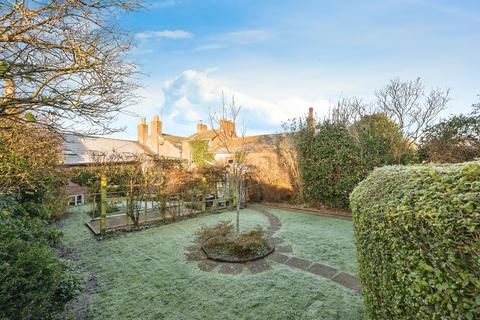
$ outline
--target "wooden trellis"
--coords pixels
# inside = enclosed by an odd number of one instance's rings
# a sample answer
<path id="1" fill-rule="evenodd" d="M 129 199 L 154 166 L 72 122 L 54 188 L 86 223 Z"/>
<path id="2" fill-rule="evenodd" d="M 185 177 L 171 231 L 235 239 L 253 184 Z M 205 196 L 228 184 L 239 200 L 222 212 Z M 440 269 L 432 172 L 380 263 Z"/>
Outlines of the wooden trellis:
<path id="1" fill-rule="evenodd" d="M 121 186 L 108 186 L 106 176 L 101 177 L 101 191 L 90 195 L 91 211 L 91 220 L 86 224 L 95 234 L 102 235 L 114 231 L 133 227 L 134 223 L 131 217 L 133 209 L 138 216 L 138 226 L 143 226 L 173 221 L 207 212 L 219 212 L 225 210 L 230 210 L 236 206 L 235 196 L 227 179 L 220 181 L 211 181 L 209 187 L 204 189 L 194 189 L 189 194 L 179 193 L 166 196 L 162 193 L 161 185 L 152 185 L 149 192 L 141 194 L 138 198 L 143 200 L 132 200 L 136 202 L 131 204 L 132 198 Z"/>

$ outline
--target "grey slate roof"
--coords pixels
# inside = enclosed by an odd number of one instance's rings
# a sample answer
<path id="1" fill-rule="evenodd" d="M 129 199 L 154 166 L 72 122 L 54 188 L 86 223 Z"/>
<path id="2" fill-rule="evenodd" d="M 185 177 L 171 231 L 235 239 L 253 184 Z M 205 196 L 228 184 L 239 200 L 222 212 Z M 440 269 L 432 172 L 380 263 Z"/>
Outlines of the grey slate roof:
<path id="1" fill-rule="evenodd" d="M 95 159 L 99 154 L 103 155 L 120 154 L 125 159 L 130 155 L 149 154 L 153 154 L 153 152 L 136 141 L 102 137 L 86 136 L 66 135 L 64 138 L 64 144 L 63 148 L 64 152 L 64 165 L 79 165 L 95 163 Z"/>

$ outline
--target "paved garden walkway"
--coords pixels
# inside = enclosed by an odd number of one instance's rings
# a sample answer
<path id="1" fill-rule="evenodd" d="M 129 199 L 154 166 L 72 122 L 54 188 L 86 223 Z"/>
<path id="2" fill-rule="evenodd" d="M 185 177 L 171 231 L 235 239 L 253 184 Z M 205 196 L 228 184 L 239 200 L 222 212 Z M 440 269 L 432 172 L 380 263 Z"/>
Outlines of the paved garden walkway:
<path id="1" fill-rule="evenodd" d="M 266 258 L 282 264 L 321 276 L 329 279 L 341 285 L 357 292 L 361 292 L 361 285 L 357 278 L 354 276 L 326 265 L 301 258 L 296 257 L 288 253 L 281 253 L 282 249 L 273 253 Z M 264 214 L 268 218 L 270 225 L 267 229 L 267 233 L 271 236 L 282 227 L 279 219 L 262 206 L 257 205 L 250 208 Z"/>
<path id="2" fill-rule="evenodd" d="M 358 293 L 361 292 L 361 284 L 355 276 L 337 269 L 320 263 L 297 257 L 293 255 L 293 248 L 289 245 L 281 244 L 285 241 L 279 237 L 275 237 L 275 233 L 280 229 L 282 225 L 280 219 L 270 212 L 267 207 L 259 205 L 254 205 L 249 207 L 251 209 L 261 213 L 266 216 L 269 222 L 269 226 L 266 230 L 266 234 L 270 237 L 275 246 L 275 252 L 263 259 L 245 263 L 230 263 L 208 260 L 206 256 L 198 245 L 193 245 L 187 248 L 186 256 L 188 260 L 198 261 L 200 270 L 210 272 L 219 269 L 218 272 L 229 274 L 236 274 L 241 273 L 244 267 L 248 268 L 252 273 L 262 272 L 271 269 L 267 261 L 273 261 L 281 264 L 326 278 Z"/>

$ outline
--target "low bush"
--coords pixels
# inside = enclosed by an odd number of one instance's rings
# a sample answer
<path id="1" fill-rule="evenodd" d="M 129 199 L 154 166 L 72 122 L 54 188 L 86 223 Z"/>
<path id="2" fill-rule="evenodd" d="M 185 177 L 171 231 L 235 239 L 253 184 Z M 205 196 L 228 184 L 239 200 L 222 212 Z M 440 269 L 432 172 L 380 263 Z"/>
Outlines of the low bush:
<path id="1" fill-rule="evenodd" d="M 0 216 L 0 272 L 2 281 L 0 281 L 0 319 L 45 319 L 50 318 L 57 313 L 63 311 L 64 306 L 77 295 L 80 289 L 80 282 L 79 278 L 66 262 L 57 258 L 54 248 L 62 234 L 55 228 L 50 228 L 44 220 L 37 217 L 13 217 L 4 209 Z"/>
<path id="2" fill-rule="evenodd" d="M 363 296 L 367 310 L 373 319 L 480 319 L 480 162 L 453 165 L 433 166 L 422 165 L 414 166 L 393 166 L 377 169 L 356 187 L 350 198 L 353 214 L 360 279 L 363 286 Z"/>
<path id="3" fill-rule="evenodd" d="M 245 258 L 252 257 L 263 254 L 270 249 L 270 245 L 261 227 L 257 227 L 254 229 L 237 234 L 234 230 L 234 225 L 228 221 L 224 221 L 211 226 L 205 226 L 197 231 L 197 241 L 209 252 L 216 256 L 229 258 Z"/>

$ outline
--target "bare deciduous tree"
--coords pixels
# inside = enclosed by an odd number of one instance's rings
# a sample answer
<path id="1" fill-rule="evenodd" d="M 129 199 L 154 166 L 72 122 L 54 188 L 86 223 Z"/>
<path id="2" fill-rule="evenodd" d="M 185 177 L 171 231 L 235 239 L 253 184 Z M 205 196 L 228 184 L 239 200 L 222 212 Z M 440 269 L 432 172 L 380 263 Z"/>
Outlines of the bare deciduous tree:
<path id="1" fill-rule="evenodd" d="M 450 89 L 442 90 L 438 88 L 434 88 L 428 93 L 425 92 L 425 88 L 420 78 L 412 81 L 402 81 L 397 78 L 392 80 L 384 87 L 376 92 L 378 112 L 383 112 L 390 118 L 397 123 L 400 129 L 410 141 L 412 143 L 417 142 L 425 130 L 430 127 L 438 116 L 440 112 L 444 110 L 450 99 Z"/>
<path id="2" fill-rule="evenodd" d="M 232 179 L 236 201 L 236 226 L 237 234 L 240 230 L 240 205 L 242 193 L 241 187 L 247 170 L 247 167 L 245 163 L 246 157 L 246 141 L 245 139 L 246 127 L 244 123 L 240 129 L 240 133 L 238 135 L 236 128 L 239 113 L 241 109 L 241 106 L 237 106 L 233 96 L 230 104 L 226 104 L 224 95 L 222 93 L 222 105 L 220 110 L 211 110 L 209 116 L 211 127 L 215 134 L 215 142 L 217 146 L 224 149 L 228 154 L 233 155 L 232 162 L 230 165 L 230 171 Z"/>
<path id="3" fill-rule="evenodd" d="M 0 93 L 0 120 L 10 119 L 4 125 L 14 122 L 36 122 L 62 132 L 80 131 L 86 133 L 105 133 L 112 132 L 111 121 L 134 97 L 131 91 L 137 87 L 132 77 L 136 71 L 134 65 L 125 58 L 131 46 L 131 40 L 128 34 L 119 29 L 115 20 L 117 14 L 137 8 L 140 0 L 113 0 L 91 1 L 63 0 L 10 0 L 0 2 L 0 82 L 3 86 L 3 97 Z"/>
<path id="4" fill-rule="evenodd" d="M 331 107 L 327 116 L 328 119 L 335 123 L 341 123 L 349 125 L 359 120 L 364 116 L 371 113 L 371 107 L 360 98 L 353 96 L 354 97 L 343 98 L 337 102 L 335 106 Z"/>

